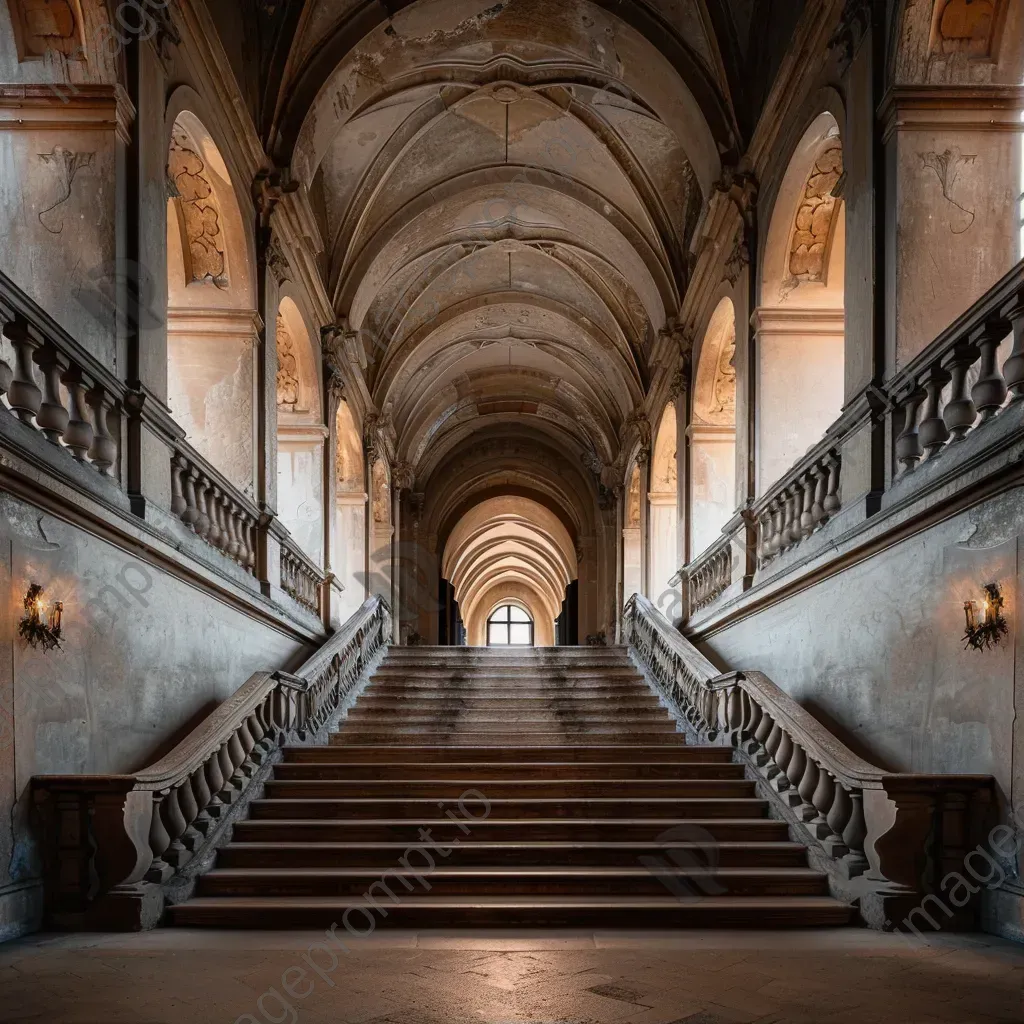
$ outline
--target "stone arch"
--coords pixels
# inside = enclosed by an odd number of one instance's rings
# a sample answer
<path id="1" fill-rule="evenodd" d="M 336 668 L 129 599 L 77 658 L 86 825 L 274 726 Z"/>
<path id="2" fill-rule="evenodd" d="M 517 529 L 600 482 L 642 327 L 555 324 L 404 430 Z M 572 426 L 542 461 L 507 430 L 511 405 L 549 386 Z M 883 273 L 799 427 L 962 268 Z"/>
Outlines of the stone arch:
<path id="1" fill-rule="evenodd" d="M 759 306 L 756 312 L 756 437 L 757 493 L 762 493 L 818 441 L 842 410 L 844 391 L 845 325 L 845 206 L 842 199 L 842 140 L 836 116 L 827 110 L 813 119 L 794 149 L 775 198 L 763 254 Z"/>
<path id="2" fill-rule="evenodd" d="M 736 386 L 735 353 L 737 332 L 735 308 L 731 299 L 726 295 L 719 302 L 711 316 L 701 344 L 695 377 L 690 432 L 691 469 L 690 480 L 690 549 L 695 557 L 717 539 L 723 526 L 734 514 L 736 503 Z"/>
<path id="3" fill-rule="evenodd" d="M 167 342 L 168 406 L 186 433 L 186 439 L 236 486 L 252 493 L 255 473 L 254 427 L 256 412 L 253 401 L 259 319 L 255 309 L 255 293 L 247 234 L 229 172 L 213 138 L 195 113 L 182 109 L 172 122 L 167 162 L 168 199 L 167 204 Z"/>

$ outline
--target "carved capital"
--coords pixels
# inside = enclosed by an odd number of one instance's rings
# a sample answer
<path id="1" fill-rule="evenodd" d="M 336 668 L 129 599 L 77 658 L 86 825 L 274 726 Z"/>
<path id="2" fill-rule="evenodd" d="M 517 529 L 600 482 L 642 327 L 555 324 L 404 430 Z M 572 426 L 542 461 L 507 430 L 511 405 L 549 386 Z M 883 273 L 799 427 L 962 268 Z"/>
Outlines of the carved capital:
<path id="1" fill-rule="evenodd" d="M 682 361 L 674 373 L 669 386 L 669 398 L 674 401 L 681 395 L 689 391 L 691 380 L 691 361 L 688 354 Z"/>
<path id="2" fill-rule="evenodd" d="M 397 490 L 409 490 L 413 487 L 415 480 L 415 475 L 414 468 L 409 464 L 405 462 L 398 462 L 393 466 L 391 477 L 393 488 Z"/>
<path id="3" fill-rule="evenodd" d="M 731 285 L 735 285 L 744 268 L 750 264 L 750 253 L 746 240 L 741 232 L 735 239 L 731 250 L 724 264 L 724 277 Z"/>
<path id="4" fill-rule="evenodd" d="M 735 205 L 745 225 L 751 226 L 754 220 L 759 189 L 757 178 L 751 170 L 732 165 L 723 166 L 722 176 L 714 185 L 716 191 L 725 194 Z"/>
<path id="5" fill-rule="evenodd" d="M 266 168 L 260 170 L 254 178 L 251 191 L 254 203 L 262 223 L 267 225 L 271 213 L 276 205 L 286 194 L 296 191 L 299 187 L 299 183 L 287 181 L 287 171 L 279 168 Z"/>

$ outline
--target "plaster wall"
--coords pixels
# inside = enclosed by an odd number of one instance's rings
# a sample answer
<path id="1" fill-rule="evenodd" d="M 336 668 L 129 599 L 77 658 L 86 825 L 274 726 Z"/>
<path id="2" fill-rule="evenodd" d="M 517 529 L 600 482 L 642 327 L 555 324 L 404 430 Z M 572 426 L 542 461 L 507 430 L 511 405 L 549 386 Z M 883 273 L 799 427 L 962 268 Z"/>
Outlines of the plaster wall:
<path id="1" fill-rule="evenodd" d="M 346 494 L 338 498 L 336 514 L 336 538 L 333 549 L 332 569 L 345 589 L 339 600 L 340 604 L 339 614 L 342 621 L 347 620 L 360 606 L 367 597 L 367 576 L 365 566 L 366 495 Z"/>
<path id="2" fill-rule="evenodd" d="M 1004 811 L 1008 800 L 1018 806 L 1024 799 L 1024 656 L 1018 641 L 1018 612 L 1024 564 L 1024 519 L 1021 489 L 1016 489 L 950 519 L 840 573 L 705 638 L 700 647 L 722 668 L 762 670 L 851 746 L 873 762 L 893 770 L 929 773 L 982 773 L 994 775 Z M 982 584 L 998 581 L 1004 594 L 1009 634 L 1001 644 L 986 651 L 963 650 L 964 599 L 980 601 Z"/>
<path id="3" fill-rule="evenodd" d="M 770 327 L 758 331 L 758 386 L 757 429 L 758 444 L 757 491 L 759 495 L 783 475 L 817 442 L 840 413 L 843 403 L 844 341 L 841 328 L 829 333 L 827 325 L 773 322 Z"/>
<path id="4" fill-rule="evenodd" d="M 295 640 L 109 544 L 6 494 L 0 494 L 0 593 L 3 603 L 3 634 L 0 638 L 0 940 L 37 927 L 41 910 L 40 859 L 30 817 L 32 775 L 48 773 L 117 773 L 138 770 L 162 755 L 256 670 L 297 667 L 304 652 Z M 47 652 L 30 648 L 17 634 L 24 594 L 32 581 L 45 587 L 44 599 L 65 601 L 63 649 Z"/>
<path id="5" fill-rule="evenodd" d="M 692 434 L 691 459 L 692 496 L 690 513 L 691 549 L 694 558 L 719 538 L 723 527 L 733 515 L 737 504 L 735 490 L 735 429 L 725 431 L 695 427 Z"/>
<path id="6" fill-rule="evenodd" d="M 649 544 L 651 563 L 650 583 L 651 599 L 660 610 L 673 621 L 678 619 L 681 608 L 680 587 L 670 587 L 668 581 L 678 571 L 677 545 L 678 515 L 675 492 L 670 495 L 660 494 L 649 494 L 650 510 L 650 537 Z"/>
<path id="7" fill-rule="evenodd" d="M 312 448 L 307 445 L 294 445 L 282 442 L 278 449 L 278 515 L 304 552 L 318 564 L 322 564 L 323 552 L 323 449 L 321 443 Z"/>

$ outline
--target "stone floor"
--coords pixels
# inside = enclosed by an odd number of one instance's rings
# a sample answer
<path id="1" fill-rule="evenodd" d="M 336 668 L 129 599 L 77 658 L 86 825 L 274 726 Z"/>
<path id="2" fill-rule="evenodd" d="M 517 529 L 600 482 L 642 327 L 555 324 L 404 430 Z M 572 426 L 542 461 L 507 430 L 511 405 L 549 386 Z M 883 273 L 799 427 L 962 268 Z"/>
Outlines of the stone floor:
<path id="1" fill-rule="evenodd" d="M 60 1024 L 283 1024 L 296 1021 L 341 1024 L 778 1024 L 908 1024 L 1024 1021 L 1024 948 L 984 936 L 940 935 L 925 944 L 856 929 L 839 931 L 783 933 L 688 932 L 684 933 L 378 933 L 364 940 L 349 940 L 350 952 L 338 952 L 336 967 L 323 947 L 309 948 L 322 934 L 167 930 L 137 935 L 35 936 L 0 947 L 0 1020 Z"/>

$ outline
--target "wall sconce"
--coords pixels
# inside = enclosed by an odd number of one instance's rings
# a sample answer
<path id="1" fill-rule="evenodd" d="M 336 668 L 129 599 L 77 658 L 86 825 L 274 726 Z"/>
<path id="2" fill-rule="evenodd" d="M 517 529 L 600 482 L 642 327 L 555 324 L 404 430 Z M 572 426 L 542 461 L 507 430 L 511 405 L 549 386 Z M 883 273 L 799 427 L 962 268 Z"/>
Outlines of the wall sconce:
<path id="1" fill-rule="evenodd" d="M 34 582 L 29 588 L 24 599 L 25 614 L 19 625 L 19 633 L 33 648 L 40 647 L 49 650 L 60 647 L 62 622 L 63 602 L 54 602 L 44 620 L 46 609 L 42 598 L 43 588 Z"/>
<path id="2" fill-rule="evenodd" d="M 982 604 L 980 619 L 974 600 L 965 600 L 964 607 L 966 626 L 965 633 L 963 637 L 965 649 L 982 650 L 999 643 L 1000 639 L 1007 634 L 1008 629 L 1006 621 L 1002 614 L 1004 600 L 997 582 L 984 585 L 985 597 Z"/>

